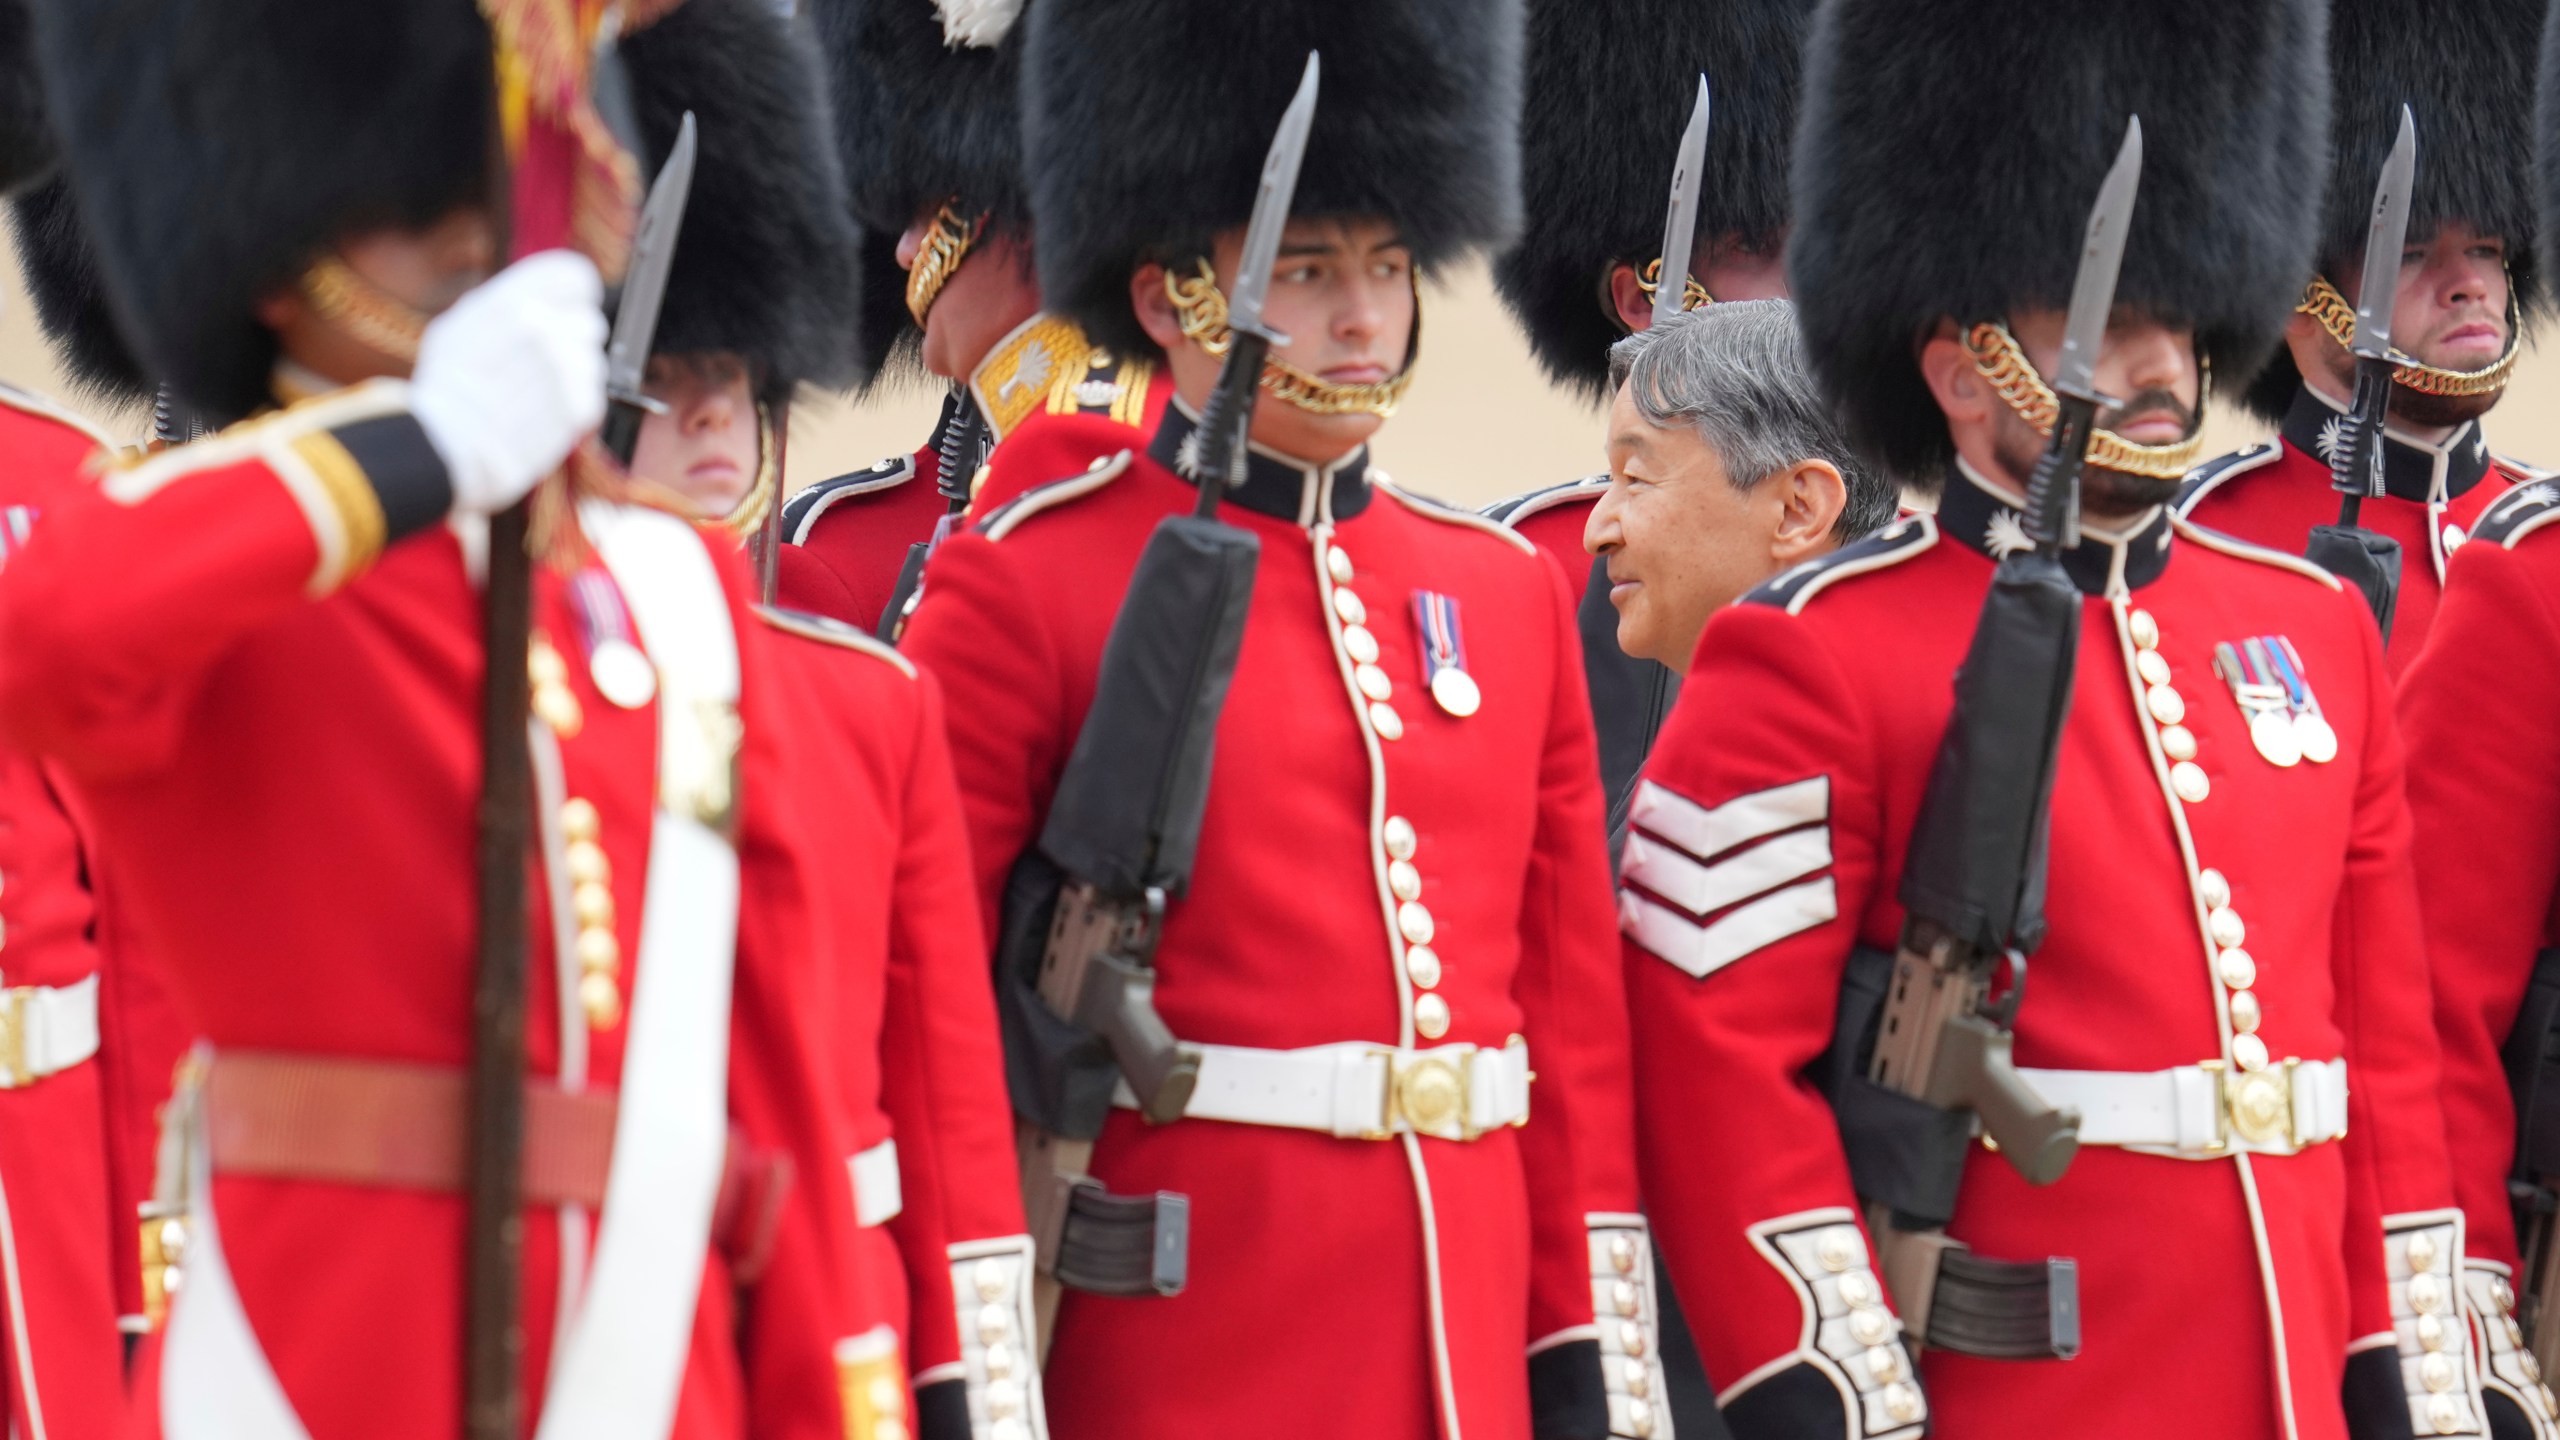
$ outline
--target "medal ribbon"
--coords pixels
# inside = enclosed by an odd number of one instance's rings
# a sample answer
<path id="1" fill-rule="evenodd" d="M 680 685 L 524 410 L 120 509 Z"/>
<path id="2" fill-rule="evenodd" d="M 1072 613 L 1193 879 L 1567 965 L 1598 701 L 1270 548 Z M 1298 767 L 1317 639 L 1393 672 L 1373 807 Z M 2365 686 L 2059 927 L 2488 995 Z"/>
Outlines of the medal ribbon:
<path id="1" fill-rule="evenodd" d="M 599 566 L 589 566 L 571 577 L 569 595 L 579 623 L 581 643 L 590 661 L 603 645 L 616 642 L 636 647 L 633 629 L 623 597 L 609 573 Z"/>
<path id="2" fill-rule="evenodd" d="M 1465 652 L 1458 614 L 1458 602 L 1452 596 L 1430 591 L 1416 591 L 1413 602 L 1417 625 L 1425 641 L 1424 678 L 1426 686 L 1444 669 L 1466 670 Z"/>

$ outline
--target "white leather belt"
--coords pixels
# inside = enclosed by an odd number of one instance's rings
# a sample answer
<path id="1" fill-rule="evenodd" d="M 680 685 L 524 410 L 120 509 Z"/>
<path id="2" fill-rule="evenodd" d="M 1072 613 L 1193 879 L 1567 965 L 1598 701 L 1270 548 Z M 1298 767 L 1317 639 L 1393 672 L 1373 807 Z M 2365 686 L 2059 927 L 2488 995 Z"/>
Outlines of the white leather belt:
<path id="1" fill-rule="evenodd" d="M 846 1163 L 853 1194 L 855 1217 L 859 1226 L 876 1227 L 894 1218 L 903 1211 L 902 1181 L 895 1140 L 891 1137 L 848 1157 Z"/>
<path id="2" fill-rule="evenodd" d="M 2257 1072 L 2232 1071 L 2218 1063 L 2184 1066 L 2147 1073 L 2020 1069 L 2021 1077 L 2047 1102 L 2080 1110 L 2080 1143 L 2121 1147 L 2175 1158 L 2212 1159 L 2237 1151 L 2280 1156 L 2343 1137 L 2347 1128 L 2346 1063 L 2339 1061 L 2286 1061 Z"/>
<path id="3" fill-rule="evenodd" d="M 1462 1043 L 1421 1050 L 1353 1041 L 1286 1051 L 1201 1044 L 1202 1065 L 1185 1117 L 1310 1130 L 1345 1138 L 1384 1139 L 1408 1132 L 1450 1140 L 1471 1140 L 1486 1132 L 1527 1122 L 1531 1076 L 1526 1042 L 1517 1038 L 1499 1051 Z M 1115 1091 L 1114 1102 L 1123 1108 L 1138 1108 L 1125 1082 Z"/>
<path id="4" fill-rule="evenodd" d="M 97 1003 L 98 977 L 94 974 L 65 987 L 23 986 L 0 990 L 0 1089 L 20 1088 L 91 1059 L 99 1048 Z"/>

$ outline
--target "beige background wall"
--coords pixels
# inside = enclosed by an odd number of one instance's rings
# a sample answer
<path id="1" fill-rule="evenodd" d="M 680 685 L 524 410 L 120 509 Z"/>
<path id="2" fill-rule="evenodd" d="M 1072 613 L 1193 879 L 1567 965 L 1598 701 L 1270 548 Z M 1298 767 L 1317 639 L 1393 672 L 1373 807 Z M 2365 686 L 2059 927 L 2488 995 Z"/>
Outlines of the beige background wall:
<path id="1" fill-rule="evenodd" d="M 1377 460 L 1403 484 L 1446 499 L 1474 504 L 1601 469 L 1599 413 L 1547 383 L 1509 316 L 1497 302 L 1481 265 L 1453 272 L 1425 296 L 1426 345 L 1408 403 L 1380 437 Z M 796 487 L 914 447 L 925 437 L 941 400 L 938 392 L 915 387 L 855 403 L 841 401 L 804 406 L 794 419 L 789 455 L 790 483 Z M 2491 444 L 2501 451 L 2539 464 L 2560 462 L 2560 357 L 2528 355 L 2507 398 L 2492 417 Z M 38 336 L 12 260 L 0 301 L 0 379 L 63 398 L 97 416 L 120 438 L 147 430 L 146 415 L 101 410 L 64 395 L 58 372 Z M 2257 429 L 2244 418 L 2225 413 L 2214 419 L 2212 452 L 2252 439 Z"/>

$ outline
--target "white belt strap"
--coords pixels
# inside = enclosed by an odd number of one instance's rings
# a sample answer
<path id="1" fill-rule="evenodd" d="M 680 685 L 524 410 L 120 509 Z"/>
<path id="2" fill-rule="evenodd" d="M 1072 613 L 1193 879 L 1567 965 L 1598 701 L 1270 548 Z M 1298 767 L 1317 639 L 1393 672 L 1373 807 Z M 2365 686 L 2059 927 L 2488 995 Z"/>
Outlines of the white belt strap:
<path id="1" fill-rule="evenodd" d="M 98 1052 L 98 977 L 94 974 L 63 987 L 21 986 L 0 991 L 0 1089 L 20 1088 L 89 1060 Z"/>
<path id="2" fill-rule="evenodd" d="M 857 1224 L 866 1227 L 876 1227 L 896 1217 L 903 1209 L 902 1183 L 895 1139 L 890 1138 L 848 1157 L 846 1163 Z"/>
<path id="3" fill-rule="evenodd" d="M 2347 1067 L 2342 1060 L 2285 1063 L 2261 1072 L 2238 1072 L 2192 1064 L 2148 1073 L 2022 1069 L 2019 1074 L 2037 1094 L 2052 1104 L 2077 1109 L 2081 1115 L 2080 1143 L 2121 1147 L 2178 1158 L 2208 1159 L 2239 1151 L 2282 1156 L 2344 1136 L 2347 1126 Z"/>
<path id="4" fill-rule="evenodd" d="M 1201 1072 L 1184 1117 L 1310 1130 L 1347 1138 L 1385 1139 L 1405 1132 L 1463 1141 L 1497 1128 L 1524 1124 L 1528 1116 L 1530 1073 L 1526 1043 L 1518 1040 L 1499 1050 L 1461 1044 L 1419 1050 L 1354 1041 L 1289 1050 L 1201 1044 Z M 1136 1108 L 1135 1098 L 1123 1083 L 1113 1097 L 1122 1108 Z"/>

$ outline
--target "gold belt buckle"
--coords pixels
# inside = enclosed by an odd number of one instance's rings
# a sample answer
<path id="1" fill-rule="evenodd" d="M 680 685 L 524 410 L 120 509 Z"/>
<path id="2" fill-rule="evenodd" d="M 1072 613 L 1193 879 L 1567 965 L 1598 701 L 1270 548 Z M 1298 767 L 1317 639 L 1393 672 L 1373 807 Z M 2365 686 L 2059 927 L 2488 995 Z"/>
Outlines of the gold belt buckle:
<path id="1" fill-rule="evenodd" d="M 2298 1150 L 2302 1143 L 2295 1128 L 2291 1078 L 2299 1061 L 2289 1059 L 2281 1071 L 2263 1070 L 2231 1074 L 2226 1081 L 2225 1104 L 2232 1130 L 2255 1145 L 2271 1146 L 2281 1143 Z"/>
<path id="2" fill-rule="evenodd" d="M 1439 1054 L 1420 1056 L 1400 1052 L 1390 1063 L 1393 1069 L 1392 1088 L 1396 1109 L 1416 1133 L 1466 1140 L 1476 1138 L 1467 1106 L 1468 1087 L 1465 1067 L 1472 1066 L 1473 1050 L 1463 1052 L 1455 1063 Z"/>
<path id="3" fill-rule="evenodd" d="M 36 1077 L 31 1072 L 27 1054 L 26 1019 L 29 1002 L 34 992 L 33 987 L 15 987 L 0 991 L 0 1089 L 19 1088 L 31 1083 Z"/>

